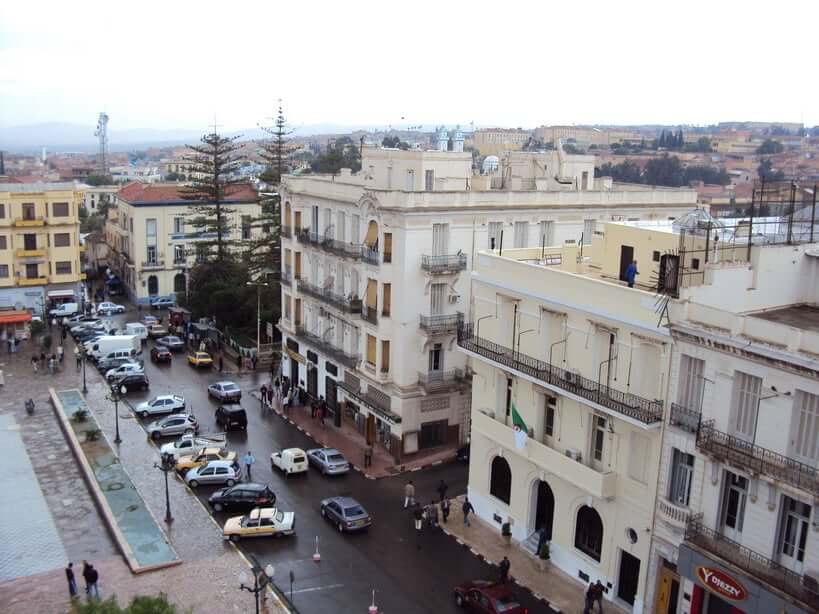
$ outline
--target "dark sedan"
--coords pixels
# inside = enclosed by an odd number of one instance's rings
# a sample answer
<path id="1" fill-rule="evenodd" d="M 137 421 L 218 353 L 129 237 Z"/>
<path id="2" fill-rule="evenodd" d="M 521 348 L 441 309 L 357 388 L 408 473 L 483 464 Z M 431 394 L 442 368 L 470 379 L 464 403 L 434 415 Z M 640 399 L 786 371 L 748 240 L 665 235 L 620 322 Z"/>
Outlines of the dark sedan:
<path id="1" fill-rule="evenodd" d="M 254 483 L 241 483 L 234 486 L 221 489 L 213 493 L 208 500 L 214 511 L 245 511 L 257 507 L 273 507 L 276 502 L 276 496 L 266 484 Z"/>
<path id="2" fill-rule="evenodd" d="M 157 363 L 170 363 L 172 360 L 172 353 L 167 347 L 158 346 L 151 349 L 150 356 L 152 362 Z"/>
<path id="3" fill-rule="evenodd" d="M 371 517 L 364 507 L 354 499 L 347 497 L 331 497 L 321 501 L 320 510 L 321 515 L 336 526 L 339 532 L 345 532 L 363 530 L 368 529 L 372 523 Z"/>
<path id="4" fill-rule="evenodd" d="M 519 604 L 507 586 L 484 580 L 467 582 L 455 587 L 454 592 L 456 605 L 468 611 L 483 614 L 528 614 L 528 609 Z"/>

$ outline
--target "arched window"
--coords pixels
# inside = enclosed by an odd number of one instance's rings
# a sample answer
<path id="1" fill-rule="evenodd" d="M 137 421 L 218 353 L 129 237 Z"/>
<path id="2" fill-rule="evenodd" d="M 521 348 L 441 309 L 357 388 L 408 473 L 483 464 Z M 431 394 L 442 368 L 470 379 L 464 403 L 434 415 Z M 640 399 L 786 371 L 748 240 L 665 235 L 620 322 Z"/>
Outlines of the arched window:
<path id="1" fill-rule="evenodd" d="M 156 275 L 151 275 L 148 279 L 148 292 L 150 296 L 154 296 L 158 294 L 158 279 Z"/>
<path id="2" fill-rule="evenodd" d="M 491 465 L 490 484 L 490 494 L 505 503 L 509 505 L 511 494 L 511 483 L 512 479 L 510 466 L 504 457 L 496 456 L 493 460 Z"/>
<path id="3" fill-rule="evenodd" d="M 174 276 L 174 292 L 184 294 L 186 287 L 186 278 L 184 273 L 179 273 Z"/>
<path id="4" fill-rule="evenodd" d="M 583 552 L 587 555 L 599 562 L 601 558 L 601 552 L 603 540 L 603 526 L 602 521 L 597 511 L 590 507 L 586 506 L 582 506 L 577 513 L 577 520 L 575 534 L 575 547 Z"/>

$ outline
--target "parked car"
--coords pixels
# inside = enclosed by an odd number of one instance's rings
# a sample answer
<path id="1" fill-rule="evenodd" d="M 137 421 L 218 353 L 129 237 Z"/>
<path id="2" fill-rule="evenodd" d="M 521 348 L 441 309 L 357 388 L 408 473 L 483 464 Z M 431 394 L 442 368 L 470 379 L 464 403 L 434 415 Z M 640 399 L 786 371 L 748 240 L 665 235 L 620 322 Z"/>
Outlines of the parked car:
<path id="1" fill-rule="evenodd" d="M 173 335 L 162 337 L 156 340 L 157 344 L 165 347 L 172 351 L 182 351 L 185 347 L 185 343 L 182 339 L 178 337 Z"/>
<path id="2" fill-rule="evenodd" d="M 147 418 L 150 415 L 155 415 L 169 413 L 177 413 L 185 410 L 186 406 L 186 402 L 183 397 L 176 395 L 160 395 L 148 401 L 138 404 L 134 411 L 143 418 Z"/>
<path id="3" fill-rule="evenodd" d="M 176 468 L 183 476 L 190 470 L 213 461 L 219 460 L 236 461 L 237 455 L 235 451 L 230 451 L 225 448 L 215 447 L 210 447 L 193 454 L 180 456 L 176 462 Z"/>
<path id="4" fill-rule="evenodd" d="M 221 381 L 208 386 L 207 390 L 209 396 L 223 401 L 240 401 L 242 394 L 241 390 L 235 382 L 225 381 Z"/>
<path id="5" fill-rule="evenodd" d="M 75 316 L 79 311 L 79 304 L 75 302 L 65 302 L 50 310 L 49 315 L 50 318 L 61 318 Z"/>
<path id="6" fill-rule="evenodd" d="M 125 324 L 123 332 L 126 335 L 133 335 L 138 337 L 141 342 L 145 342 L 148 337 L 148 332 L 147 328 L 142 323 L 136 322 L 130 322 Z"/>
<path id="7" fill-rule="evenodd" d="M 145 314 L 140 321 L 143 325 L 148 326 L 161 323 L 160 318 L 154 315 L 150 314 Z"/>
<path id="8" fill-rule="evenodd" d="M 362 505 L 352 498 L 340 496 L 323 499 L 320 506 L 320 512 L 323 517 L 335 525 L 339 532 L 347 532 L 368 529 L 372 523 L 371 517 Z"/>
<path id="9" fill-rule="evenodd" d="M 117 383 L 120 387 L 120 388 L 125 387 L 127 392 L 138 390 L 145 391 L 149 389 L 150 385 L 148 378 L 144 373 L 132 373 L 121 377 Z"/>
<path id="10" fill-rule="evenodd" d="M 115 368 L 109 369 L 105 374 L 105 378 L 109 383 L 121 380 L 124 376 L 137 373 L 144 373 L 144 369 L 142 365 L 136 362 L 127 362 Z"/>
<path id="11" fill-rule="evenodd" d="M 157 322 L 146 325 L 148 337 L 155 339 L 162 337 L 167 336 L 169 331 L 165 326 Z"/>
<path id="12" fill-rule="evenodd" d="M 187 358 L 188 364 L 196 368 L 204 367 L 209 368 L 213 366 L 213 360 L 209 353 L 200 351 L 196 351 L 188 354 Z"/>
<path id="13" fill-rule="evenodd" d="M 280 451 L 272 453 L 270 458 L 271 462 L 271 469 L 277 468 L 289 476 L 290 474 L 297 473 L 307 472 L 308 468 L 308 464 L 305 452 L 299 448 L 288 448 Z"/>
<path id="14" fill-rule="evenodd" d="M 149 424 L 146 428 L 149 435 L 152 439 L 156 439 L 183 434 L 194 434 L 198 432 L 199 426 L 195 416 L 188 414 L 182 415 L 178 414 L 174 414 L 155 421 Z"/>
<path id="15" fill-rule="evenodd" d="M 232 486 L 241 480 L 242 472 L 240 465 L 235 461 L 227 461 L 220 460 L 216 461 L 212 461 L 206 464 L 188 471 L 184 478 L 187 483 L 194 489 L 200 484 L 224 484 L 228 486 Z"/>
<path id="16" fill-rule="evenodd" d="M 483 614 L 528 614 L 528 609 L 519 604 L 507 586 L 484 580 L 477 580 L 464 583 L 454 588 L 455 604 L 468 611 Z"/>
<path id="17" fill-rule="evenodd" d="M 267 508 L 255 508 L 245 515 L 231 518 L 226 521 L 223 531 L 224 538 L 236 542 L 242 538 L 255 537 L 278 537 L 294 534 L 294 523 L 295 517 L 294 512 L 284 512 L 275 508 L 269 507 Z"/>
<path id="18" fill-rule="evenodd" d="M 209 503 L 214 511 L 238 511 L 249 510 L 255 507 L 273 506 L 276 502 L 276 496 L 266 484 L 256 483 L 244 483 L 216 491 L 209 498 Z"/>
<path id="19" fill-rule="evenodd" d="M 309 464 L 320 470 L 323 475 L 334 475 L 346 473 L 350 470 L 350 466 L 346 458 L 337 449 L 329 448 L 307 449 L 306 454 Z"/>
<path id="20" fill-rule="evenodd" d="M 160 454 L 170 454 L 174 459 L 186 454 L 193 454 L 205 448 L 224 445 L 225 441 L 224 436 L 216 437 L 196 436 L 191 433 L 183 435 L 176 440 L 162 445 L 160 449 Z"/>
<path id="21" fill-rule="evenodd" d="M 88 323 L 98 322 L 100 320 L 97 316 L 93 315 L 89 315 L 77 314 L 77 315 L 63 319 L 62 324 L 63 328 L 71 330 L 71 328 Z"/>
<path id="22" fill-rule="evenodd" d="M 151 361 L 155 363 L 162 363 L 166 362 L 168 363 L 172 362 L 172 352 L 167 348 L 163 346 L 158 346 L 151 349 L 150 354 Z"/>
<path id="23" fill-rule="evenodd" d="M 168 298 L 159 298 L 151 301 L 151 308 L 155 310 L 164 309 L 170 308 L 175 306 L 175 300 Z"/>
<path id="24" fill-rule="evenodd" d="M 215 419 L 217 424 L 226 430 L 230 430 L 232 428 L 247 429 L 247 416 L 244 408 L 239 403 L 228 403 L 218 407 L 215 413 Z"/>
<path id="25" fill-rule="evenodd" d="M 114 303 L 105 301 L 97 305 L 97 313 L 105 315 L 120 314 L 126 312 L 125 306 Z"/>
<path id="26" fill-rule="evenodd" d="M 96 365 L 100 373 L 106 374 L 109 370 L 117 368 L 124 364 L 132 363 L 134 359 L 130 356 L 123 357 L 106 358 L 99 361 Z"/>

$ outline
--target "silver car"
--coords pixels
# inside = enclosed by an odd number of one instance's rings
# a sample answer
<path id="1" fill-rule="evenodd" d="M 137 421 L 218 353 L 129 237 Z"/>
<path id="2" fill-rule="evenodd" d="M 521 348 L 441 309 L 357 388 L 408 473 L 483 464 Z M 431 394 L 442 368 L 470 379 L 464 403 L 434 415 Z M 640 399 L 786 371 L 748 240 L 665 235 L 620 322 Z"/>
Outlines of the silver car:
<path id="1" fill-rule="evenodd" d="M 180 338 L 176 336 L 170 335 L 168 336 L 161 337 L 156 340 L 157 344 L 165 347 L 172 351 L 182 351 L 185 347 L 185 342 Z"/>
<path id="2" fill-rule="evenodd" d="M 233 400 L 238 401 L 241 399 L 242 393 L 241 389 L 234 382 L 226 381 L 219 381 L 208 386 L 208 395 L 222 401 Z"/>
<path id="3" fill-rule="evenodd" d="M 153 439 L 158 439 L 164 437 L 173 436 L 191 433 L 197 433 L 199 428 L 197 420 L 193 415 L 173 414 L 164 418 L 154 421 L 147 426 L 148 435 Z"/>
<path id="4" fill-rule="evenodd" d="M 106 380 L 109 382 L 115 382 L 120 380 L 127 375 L 138 373 L 144 373 L 144 369 L 141 364 L 134 362 L 129 362 L 108 370 L 105 374 Z"/>
<path id="5" fill-rule="evenodd" d="M 241 480 L 242 472 L 241 467 L 237 461 L 215 460 L 188 471 L 185 475 L 184 479 L 193 489 L 200 484 L 224 484 L 228 486 L 232 486 Z"/>
<path id="6" fill-rule="evenodd" d="M 135 412 L 142 417 L 145 418 L 150 415 L 181 412 L 185 410 L 186 403 L 183 397 L 176 395 L 160 395 L 149 401 L 141 403 L 135 408 Z"/>
<path id="7" fill-rule="evenodd" d="M 311 449 L 306 451 L 309 464 L 320 470 L 323 475 L 333 475 L 348 473 L 350 469 L 349 461 L 336 449 L 330 448 L 319 448 L 317 449 Z"/>

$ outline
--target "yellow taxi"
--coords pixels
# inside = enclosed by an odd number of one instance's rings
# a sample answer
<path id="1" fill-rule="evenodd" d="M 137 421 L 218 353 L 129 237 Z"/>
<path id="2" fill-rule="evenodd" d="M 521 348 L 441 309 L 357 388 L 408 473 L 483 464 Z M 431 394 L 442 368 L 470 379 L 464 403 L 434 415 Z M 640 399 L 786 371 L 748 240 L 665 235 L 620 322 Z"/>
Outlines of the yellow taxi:
<path id="1" fill-rule="evenodd" d="M 212 367 L 213 361 L 212 357 L 207 352 L 197 351 L 192 353 L 187 356 L 188 363 L 192 366 L 197 368 L 202 367 Z"/>
<path id="2" fill-rule="evenodd" d="M 210 447 L 202 450 L 196 454 L 180 456 L 176 464 L 176 470 L 183 474 L 192 469 L 203 465 L 211 461 L 221 460 L 234 461 L 237 457 L 237 453 L 220 447 Z"/>
<path id="3" fill-rule="evenodd" d="M 246 515 L 233 517 L 227 520 L 224 526 L 223 533 L 224 538 L 235 542 L 242 538 L 280 536 L 294 534 L 295 512 L 285 512 L 272 508 L 254 508 Z"/>

